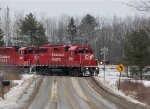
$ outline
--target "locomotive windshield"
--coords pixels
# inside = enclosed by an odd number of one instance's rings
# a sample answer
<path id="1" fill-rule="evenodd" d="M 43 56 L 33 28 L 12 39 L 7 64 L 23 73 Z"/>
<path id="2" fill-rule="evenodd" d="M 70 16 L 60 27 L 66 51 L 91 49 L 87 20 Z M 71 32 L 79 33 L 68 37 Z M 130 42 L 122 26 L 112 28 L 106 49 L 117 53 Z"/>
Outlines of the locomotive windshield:
<path id="1" fill-rule="evenodd" d="M 85 48 L 84 50 L 84 54 L 87 54 L 89 50 L 87 49 L 89 48 Z"/>
<path id="2" fill-rule="evenodd" d="M 92 55 L 92 50 L 89 50 L 89 48 L 78 48 L 78 53 L 82 54 L 86 54 L 91 53 Z"/>
<path id="3" fill-rule="evenodd" d="M 42 49 L 39 49 L 39 53 L 47 53 L 47 49 L 44 48 L 40 48 Z"/>
<path id="4" fill-rule="evenodd" d="M 90 53 L 93 54 L 92 50 L 90 50 Z"/>
<path id="5" fill-rule="evenodd" d="M 36 50 L 28 50 L 28 54 L 38 54 L 38 51 Z"/>
<path id="6" fill-rule="evenodd" d="M 83 48 L 78 48 L 78 53 L 84 53 L 83 50 Z"/>
<path id="7" fill-rule="evenodd" d="M 61 51 L 61 48 L 53 48 L 53 51 L 57 52 Z"/>
<path id="8" fill-rule="evenodd" d="M 65 47 L 65 51 L 67 52 L 70 47 Z"/>

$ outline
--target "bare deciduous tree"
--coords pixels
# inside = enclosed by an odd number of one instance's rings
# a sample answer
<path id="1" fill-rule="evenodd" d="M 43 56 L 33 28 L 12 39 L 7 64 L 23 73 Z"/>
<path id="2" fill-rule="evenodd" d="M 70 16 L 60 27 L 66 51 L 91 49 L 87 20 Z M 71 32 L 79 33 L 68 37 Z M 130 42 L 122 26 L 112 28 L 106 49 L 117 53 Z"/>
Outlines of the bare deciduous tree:
<path id="1" fill-rule="evenodd" d="M 122 2 L 124 4 L 130 7 L 139 11 L 143 11 L 148 12 L 150 11 L 150 0 L 131 0 L 131 3 L 129 4 Z"/>
<path id="2" fill-rule="evenodd" d="M 24 12 L 22 11 L 18 12 L 20 11 L 16 12 L 15 12 L 13 21 L 12 22 L 12 45 L 15 46 L 21 46 L 22 45 L 21 41 L 22 43 L 22 38 L 20 37 L 22 37 L 19 33 L 19 29 L 18 22 L 19 24 L 19 19 L 23 19 L 24 17 Z"/>

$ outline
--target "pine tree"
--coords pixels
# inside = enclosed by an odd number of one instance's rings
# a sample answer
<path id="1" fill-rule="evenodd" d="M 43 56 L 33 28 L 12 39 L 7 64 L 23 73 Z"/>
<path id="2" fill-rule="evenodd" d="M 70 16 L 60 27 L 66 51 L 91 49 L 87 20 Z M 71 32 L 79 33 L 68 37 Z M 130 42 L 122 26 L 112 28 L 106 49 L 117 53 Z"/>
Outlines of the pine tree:
<path id="1" fill-rule="evenodd" d="M 70 23 L 69 22 L 68 27 L 67 31 L 70 37 L 71 44 L 72 43 L 74 42 L 74 39 L 77 33 L 77 28 L 74 22 L 73 16 L 72 18 L 71 16 Z"/>
<path id="2" fill-rule="evenodd" d="M 4 43 L 3 38 L 3 34 L 4 36 L 2 29 L 0 27 L 0 46 L 3 46 Z"/>
<path id="3" fill-rule="evenodd" d="M 136 73 L 140 75 L 140 79 L 142 79 L 143 70 L 146 66 L 150 65 L 150 53 L 149 48 L 150 46 L 149 41 L 150 43 L 149 34 L 146 30 L 140 30 L 138 31 L 134 31 L 131 33 L 127 34 L 127 40 L 125 41 L 124 48 L 125 57 L 124 59 L 126 63 L 130 66 L 131 66 L 131 69 L 136 69 Z"/>
<path id="4" fill-rule="evenodd" d="M 35 39 L 36 37 L 35 44 L 36 45 L 40 45 L 38 46 L 45 44 L 46 44 L 48 43 L 48 39 L 45 35 L 45 30 L 42 24 L 40 23 L 39 22 L 36 35 Z"/>
<path id="5" fill-rule="evenodd" d="M 98 22 L 97 24 L 96 20 L 92 15 L 88 14 L 86 16 L 82 18 L 79 28 L 80 36 L 83 38 L 81 39 L 85 39 L 81 41 L 86 43 L 84 44 L 88 44 L 90 40 L 89 39 L 89 38 L 93 38 L 91 37 L 96 35 L 96 30 L 95 30 L 98 25 Z"/>
<path id="6" fill-rule="evenodd" d="M 29 36 L 30 41 L 30 45 L 40 46 L 40 45 L 48 43 L 47 37 L 45 35 L 45 30 L 42 24 L 36 20 L 36 16 L 35 18 L 34 15 L 32 13 L 28 14 L 22 21 L 20 18 L 19 26 L 20 30 L 20 34 L 22 35 L 26 35 Z"/>

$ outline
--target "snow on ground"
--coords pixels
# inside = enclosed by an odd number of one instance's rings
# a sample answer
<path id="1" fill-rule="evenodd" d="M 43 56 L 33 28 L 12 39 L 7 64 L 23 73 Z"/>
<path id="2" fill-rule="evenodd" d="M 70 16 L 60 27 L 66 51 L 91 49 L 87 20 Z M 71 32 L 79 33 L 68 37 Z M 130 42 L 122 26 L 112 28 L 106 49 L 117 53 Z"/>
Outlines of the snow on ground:
<path id="1" fill-rule="evenodd" d="M 9 92 L 4 95 L 4 99 L 5 97 L 4 101 L 1 97 L 0 100 L 0 109 L 2 108 L 3 109 L 11 109 L 15 107 L 17 103 L 17 101 L 21 98 L 22 98 L 23 95 L 28 89 L 32 83 L 33 81 L 33 75 L 29 74 L 24 74 L 23 73 L 22 78 L 21 80 L 13 80 L 12 82 L 17 84 L 16 86 L 12 88 Z M 30 94 L 32 93 L 27 93 Z"/>
<path id="2" fill-rule="evenodd" d="M 106 66 L 105 73 L 105 81 L 104 78 L 104 73 L 103 66 L 98 67 L 100 68 L 99 71 L 99 75 L 97 76 L 101 77 L 99 79 L 104 82 L 104 81 L 108 84 L 110 84 L 108 85 L 114 88 L 117 89 L 117 82 L 119 79 L 120 73 L 117 71 L 116 66 Z"/>
<path id="3" fill-rule="evenodd" d="M 117 81 L 119 80 L 120 72 L 116 70 L 117 65 L 107 65 L 105 71 L 105 82 L 107 83 L 114 88 L 118 89 L 117 88 Z M 131 78 L 127 78 L 125 77 L 126 73 L 124 71 L 122 74 L 121 81 L 129 79 L 133 82 L 136 82 L 141 83 L 146 87 L 150 87 L 150 81 L 146 80 L 135 80 Z M 99 68 L 99 75 L 98 75 L 103 82 L 104 80 L 104 73 L 103 66 L 99 66 L 100 70 Z"/>
<path id="4" fill-rule="evenodd" d="M 117 82 L 119 81 L 120 72 L 118 72 L 116 68 L 118 66 L 114 65 L 107 65 L 105 71 L 105 80 L 104 77 L 104 73 L 103 66 L 99 66 L 99 73 L 98 77 L 95 77 L 96 80 L 100 82 L 100 84 L 108 90 L 112 92 L 111 93 L 117 94 L 117 95 L 121 96 L 129 101 L 131 101 L 135 103 L 138 103 L 139 105 L 146 106 L 145 104 L 138 101 L 130 97 L 126 96 L 123 92 L 119 91 L 118 92 Z M 142 80 L 143 81 L 139 80 L 134 80 L 130 78 L 122 77 L 121 78 L 120 77 L 121 81 L 129 79 L 134 82 L 139 82 L 143 84 L 145 85 L 143 86 L 149 87 L 150 85 L 150 81 Z M 125 75 L 125 73 L 124 71 L 122 75 Z"/>
<path id="5" fill-rule="evenodd" d="M 21 80 L 12 80 L 12 82 L 18 85 L 22 84 L 23 82 L 24 81 L 34 76 L 32 75 L 34 74 L 22 74 L 21 76 Z"/>
<path id="6" fill-rule="evenodd" d="M 150 87 L 150 81 L 146 80 L 132 80 L 132 82 L 137 83 L 141 83 L 146 87 Z"/>

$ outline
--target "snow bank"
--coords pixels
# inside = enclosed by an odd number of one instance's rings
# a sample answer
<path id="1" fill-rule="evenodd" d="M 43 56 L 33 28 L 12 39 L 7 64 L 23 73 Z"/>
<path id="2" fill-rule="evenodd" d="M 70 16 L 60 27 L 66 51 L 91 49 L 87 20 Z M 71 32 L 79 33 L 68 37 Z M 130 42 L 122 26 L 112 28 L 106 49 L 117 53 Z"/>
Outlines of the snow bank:
<path id="1" fill-rule="evenodd" d="M 116 68 L 118 66 L 116 65 L 106 65 L 105 74 L 105 79 L 106 83 L 107 83 L 111 86 L 116 89 L 117 88 L 116 85 L 118 84 L 116 84 L 119 79 L 120 73 L 121 72 L 118 72 Z M 121 77 L 121 81 L 125 80 L 130 79 L 131 82 L 136 82 L 141 83 L 146 87 L 150 87 L 150 81 L 144 80 L 134 80 L 131 78 Z M 104 80 L 104 72 L 102 64 L 100 67 L 99 65 L 99 75 L 97 76 L 101 77 L 101 80 L 103 78 Z M 127 74 L 125 72 L 124 71 L 122 74 L 123 76 Z"/>
<path id="2" fill-rule="evenodd" d="M 0 100 L 0 108 L 9 109 L 14 109 L 15 105 L 16 107 L 17 102 L 23 95 L 30 86 L 33 80 L 33 75 L 27 74 L 23 74 L 22 76 L 22 80 L 13 80 L 12 82 L 17 84 L 16 86 L 12 88 L 9 92 L 4 95 L 4 99 L 5 98 L 3 101 L 1 97 Z"/>
<path id="3" fill-rule="evenodd" d="M 150 87 L 150 81 L 146 80 L 130 80 L 131 82 L 136 83 L 141 83 L 146 87 Z"/>

